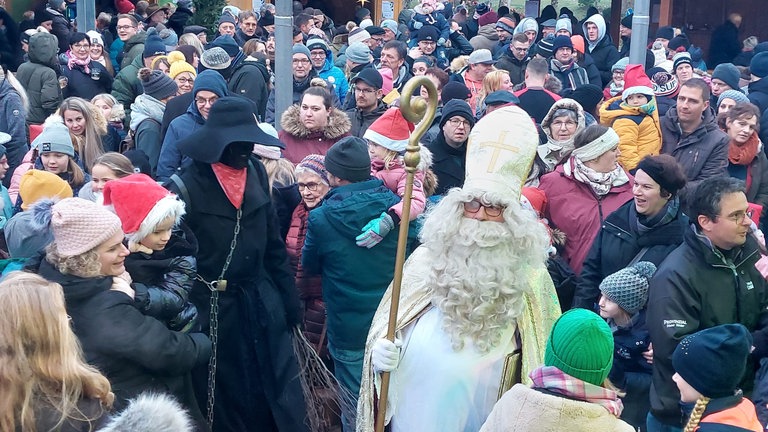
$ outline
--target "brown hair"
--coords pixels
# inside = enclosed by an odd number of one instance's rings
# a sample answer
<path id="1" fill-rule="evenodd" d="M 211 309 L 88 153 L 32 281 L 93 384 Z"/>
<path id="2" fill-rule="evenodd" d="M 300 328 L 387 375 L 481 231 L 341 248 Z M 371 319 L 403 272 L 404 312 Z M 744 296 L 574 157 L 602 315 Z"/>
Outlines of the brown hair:
<path id="1" fill-rule="evenodd" d="M 323 98 L 323 102 L 326 109 L 329 109 L 333 107 L 333 100 L 331 95 L 327 88 L 329 84 L 321 78 L 313 78 L 310 83 L 310 87 L 306 89 L 302 95 L 302 100 L 307 95 L 319 96 Z"/>
<path id="2" fill-rule="evenodd" d="M 125 156 L 116 152 L 108 152 L 100 156 L 95 160 L 93 165 L 101 165 L 111 170 L 116 177 L 122 178 L 135 173 L 133 163 Z"/>

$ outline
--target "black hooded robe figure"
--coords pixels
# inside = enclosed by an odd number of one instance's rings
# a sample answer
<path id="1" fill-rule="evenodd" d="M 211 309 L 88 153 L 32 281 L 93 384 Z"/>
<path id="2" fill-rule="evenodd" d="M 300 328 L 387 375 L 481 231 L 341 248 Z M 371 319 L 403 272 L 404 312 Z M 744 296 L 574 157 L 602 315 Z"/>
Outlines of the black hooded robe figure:
<path id="1" fill-rule="evenodd" d="M 198 279 L 189 298 L 198 308 L 203 329 L 216 343 L 215 400 L 207 398 L 211 384 L 206 366 L 192 372 L 198 403 L 205 414 L 213 401 L 213 432 L 257 431 L 308 432 L 306 406 L 300 381 L 298 363 L 293 346 L 292 329 L 301 322 L 300 302 L 288 264 L 287 255 L 271 200 L 265 167 L 251 154 L 253 142 L 280 145 L 278 141 L 262 131 L 254 119 L 251 101 L 241 97 L 225 97 L 216 102 L 204 127 L 188 138 L 179 142 L 179 150 L 193 160 L 167 186 L 187 202 L 185 221 L 198 238 Z M 217 312 L 217 320 L 209 320 Z"/>

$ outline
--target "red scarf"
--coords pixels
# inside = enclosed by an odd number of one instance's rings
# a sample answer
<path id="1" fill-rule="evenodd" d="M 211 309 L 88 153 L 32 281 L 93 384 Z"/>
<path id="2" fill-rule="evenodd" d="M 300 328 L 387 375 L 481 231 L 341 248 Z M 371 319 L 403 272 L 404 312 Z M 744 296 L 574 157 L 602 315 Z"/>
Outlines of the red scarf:
<path id="1" fill-rule="evenodd" d="M 215 175 L 227 198 L 236 209 L 240 209 L 243 202 L 247 176 L 247 168 L 237 169 L 228 166 L 222 163 L 213 163 L 211 166 Z"/>
<path id="2" fill-rule="evenodd" d="M 759 140 L 757 132 L 753 132 L 753 133 L 744 144 L 739 145 L 733 140 L 730 141 L 728 158 L 731 163 L 737 165 L 750 165 L 756 156 L 759 150 Z"/>

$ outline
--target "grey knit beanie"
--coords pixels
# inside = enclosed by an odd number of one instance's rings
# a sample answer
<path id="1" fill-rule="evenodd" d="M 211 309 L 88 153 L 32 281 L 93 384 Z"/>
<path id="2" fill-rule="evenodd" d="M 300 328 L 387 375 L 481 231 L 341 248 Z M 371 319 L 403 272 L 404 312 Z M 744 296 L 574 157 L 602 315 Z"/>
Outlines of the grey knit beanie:
<path id="1" fill-rule="evenodd" d="M 641 261 L 607 276 L 601 283 L 599 288 L 603 295 L 620 306 L 624 310 L 632 316 L 645 306 L 648 299 L 649 280 L 656 271 L 656 267 L 652 262 Z"/>

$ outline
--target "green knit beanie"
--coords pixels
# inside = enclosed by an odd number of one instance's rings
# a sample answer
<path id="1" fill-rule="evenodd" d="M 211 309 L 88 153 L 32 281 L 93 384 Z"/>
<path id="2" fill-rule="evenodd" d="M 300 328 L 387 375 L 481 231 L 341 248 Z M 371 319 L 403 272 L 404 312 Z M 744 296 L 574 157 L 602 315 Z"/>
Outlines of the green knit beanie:
<path id="1" fill-rule="evenodd" d="M 573 309 L 562 315 L 554 324 L 547 343 L 544 359 L 545 366 L 554 366 L 570 376 L 601 387 L 612 367 L 614 343 L 612 333 L 607 323 L 598 315 L 585 309 Z"/>

